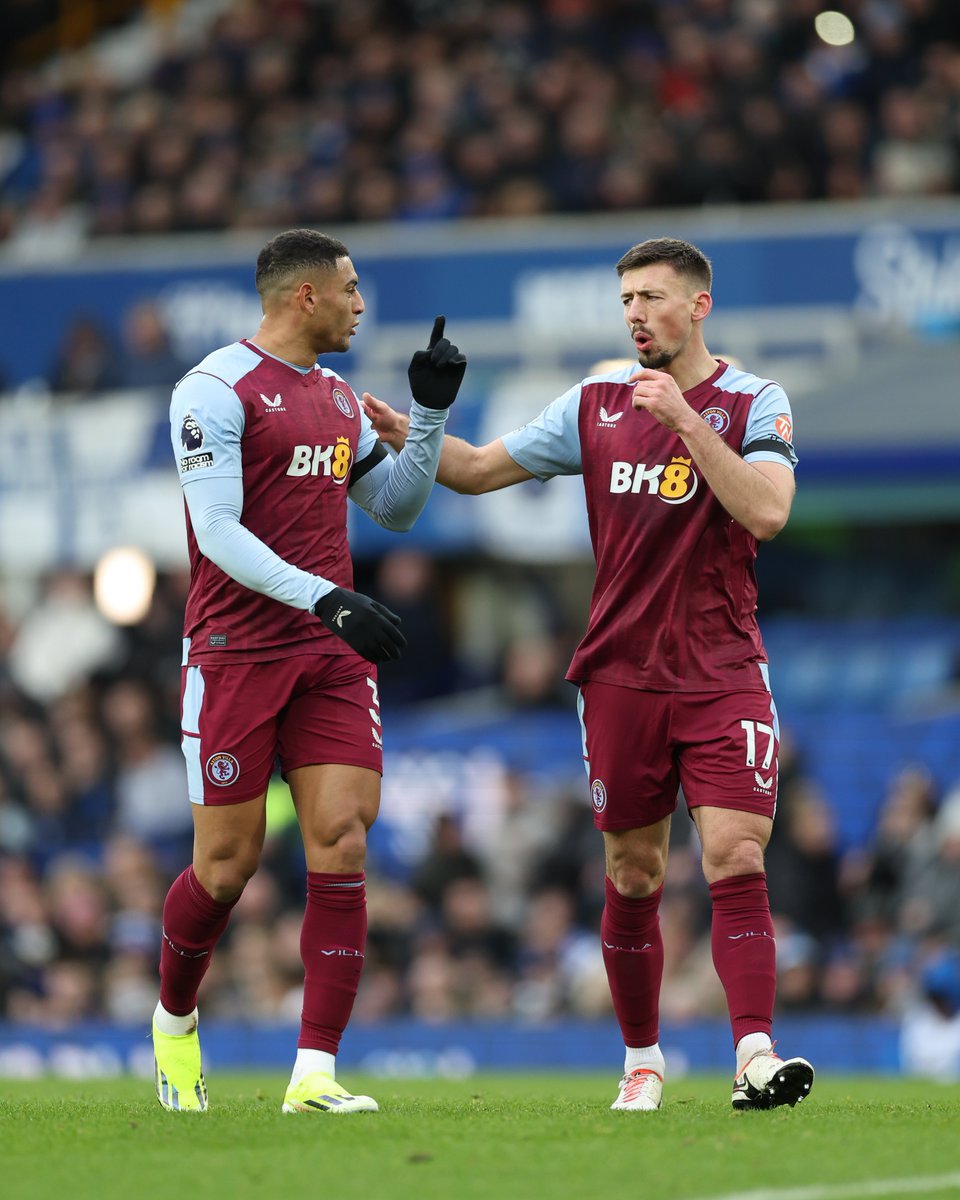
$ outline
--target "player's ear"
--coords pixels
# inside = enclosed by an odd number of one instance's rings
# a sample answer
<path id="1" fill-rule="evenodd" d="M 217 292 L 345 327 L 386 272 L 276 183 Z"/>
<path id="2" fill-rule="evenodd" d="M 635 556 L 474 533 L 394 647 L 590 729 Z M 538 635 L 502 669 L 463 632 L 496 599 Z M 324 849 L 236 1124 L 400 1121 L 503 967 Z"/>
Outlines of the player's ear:
<path id="1" fill-rule="evenodd" d="M 297 304 L 300 309 L 305 312 L 313 312 L 316 302 L 316 291 L 312 282 L 308 280 L 304 280 L 299 285 L 297 289 Z"/>
<path id="2" fill-rule="evenodd" d="M 692 317 L 694 321 L 701 321 L 707 317 L 712 309 L 712 297 L 710 293 L 706 291 L 700 291 L 693 297 L 692 312 Z"/>

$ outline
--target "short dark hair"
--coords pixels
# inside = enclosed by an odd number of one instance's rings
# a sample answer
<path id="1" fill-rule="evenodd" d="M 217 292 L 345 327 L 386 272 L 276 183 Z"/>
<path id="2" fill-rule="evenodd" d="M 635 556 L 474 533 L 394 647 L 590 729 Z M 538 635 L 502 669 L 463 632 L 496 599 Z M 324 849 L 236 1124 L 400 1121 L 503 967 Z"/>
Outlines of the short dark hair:
<path id="1" fill-rule="evenodd" d="M 257 258 L 255 277 L 256 287 L 261 296 L 288 280 L 294 274 L 320 268 L 328 270 L 335 269 L 337 260 L 350 255 L 347 247 L 337 239 L 310 229 L 300 228 L 278 234 L 264 245 Z"/>
<path id="2" fill-rule="evenodd" d="M 710 260 L 699 248 L 684 240 L 667 237 L 646 240 L 634 246 L 623 255 L 617 264 L 617 275 L 622 278 L 625 272 L 632 269 L 662 262 L 668 263 L 677 273 L 688 278 L 709 292 L 712 284 L 712 268 Z"/>

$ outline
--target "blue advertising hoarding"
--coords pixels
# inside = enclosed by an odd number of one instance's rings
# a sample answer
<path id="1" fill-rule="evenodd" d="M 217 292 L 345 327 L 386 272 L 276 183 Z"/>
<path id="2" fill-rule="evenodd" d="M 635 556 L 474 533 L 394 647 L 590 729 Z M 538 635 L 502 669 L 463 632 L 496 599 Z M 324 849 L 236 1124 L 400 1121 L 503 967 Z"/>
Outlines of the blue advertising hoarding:
<path id="1" fill-rule="evenodd" d="M 359 363 L 376 358 L 379 334 L 402 327 L 424 327 L 441 311 L 464 335 L 478 325 L 510 327 L 518 338 L 583 340 L 586 351 L 619 310 L 614 265 L 626 248 L 647 237 L 672 234 L 696 241 L 714 261 L 716 313 L 767 313 L 819 309 L 845 310 L 914 327 L 957 327 L 960 322 L 960 207 L 937 203 L 899 208 L 892 205 L 786 208 L 685 213 L 648 213 L 616 218 L 555 218 L 530 222 L 343 229 L 370 305 L 355 347 Z M 0 356 L 7 381 L 14 386 L 47 373 L 69 322 L 80 312 L 94 316 L 118 339 L 125 311 L 147 297 L 161 304 L 183 357 L 194 360 L 216 345 L 253 332 L 260 313 L 253 282 L 253 264 L 263 238 L 196 235 L 167 242 L 95 243 L 78 262 L 33 268 L 0 259 L 0 304 L 6 337 Z"/>
<path id="2" fill-rule="evenodd" d="M 355 386 L 402 406 L 407 395 L 405 365 L 440 311 L 472 364 L 448 428 L 481 444 L 528 420 L 603 357 L 627 352 L 614 264 L 630 243 L 666 232 L 696 240 L 712 257 L 717 275 L 709 345 L 719 352 L 739 351 L 754 370 L 810 350 L 810 362 L 792 380 L 777 373 L 793 400 L 801 462 L 794 524 L 823 518 L 870 519 L 881 512 L 906 518 L 960 511 L 960 422 L 956 418 L 956 381 L 960 367 L 960 207 L 934 202 L 901 208 L 889 204 L 645 214 L 613 218 L 557 218 L 532 222 L 369 228 L 342 230 L 359 268 L 367 310 L 351 353 L 325 359 Z M 182 362 L 191 365 L 211 349 L 255 331 L 261 314 L 252 269 L 263 236 L 231 237 L 197 235 L 162 242 L 96 243 L 75 263 L 31 267 L 0 259 L 0 306 L 5 334 L 0 360 L 10 395 L 0 406 L 0 437 L 8 451 L 0 463 L 0 549 L 7 570 L 37 572 L 59 562 L 89 567 L 113 544 L 139 544 L 163 566 L 183 564 L 186 544 L 166 421 L 167 393 L 51 400 L 44 383 L 72 320 L 91 315 L 118 344 L 127 312 L 147 298 L 159 306 Z M 579 479 L 556 479 L 545 489 L 534 483 L 484 497 L 464 497 L 438 489 L 406 542 L 439 554 L 484 553 L 520 561 L 588 558 L 590 550 Z M 376 558 L 398 541 L 353 510 L 349 535 L 356 556 Z M 879 366 L 865 338 L 894 349 L 894 367 Z M 909 331 L 931 340 L 918 363 L 915 347 L 895 348 Z M 919 386 L 913 372 L 940 372 Z"/>

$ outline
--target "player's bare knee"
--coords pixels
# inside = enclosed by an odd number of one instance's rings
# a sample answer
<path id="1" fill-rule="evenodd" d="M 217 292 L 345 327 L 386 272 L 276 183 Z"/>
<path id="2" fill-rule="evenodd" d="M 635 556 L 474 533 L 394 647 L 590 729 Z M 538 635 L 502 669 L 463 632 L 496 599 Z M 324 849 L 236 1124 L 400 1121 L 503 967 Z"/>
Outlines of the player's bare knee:
<path id="1" fill-rule="evenodd" d="M 663 865 L 649 867 L 636 863 L 626 863 L 608 867 L 608 872 L 616 890 L 622 896 L 632 899 L 642 899 L 652 894 L 662 884 L 664 877 Z"/>
<path id="2" fill-rule="evenodd" d="M 741 840 L 726 846 L 715 848 L 710 854 L 704 853 L 703 863 L 704 873 L 709 883 L 729 877 L 763 872 L 764 868 L 763 848 L 754 840 Z"/>
<path id="3" fill-rule="evenodd" d="M 236 855 L 221 857 L 210 857 L 195 863 L 194 868 L 196 876 L 203 887 L 214 900 L 223 903 L 234 900 L 241 894 L 249 880 L 256 871 L 259 861 L 259 854 L 247 851 Z"/>
<path id="4" fill-rule="evenodd" d="M 308 848 L 308 857 L 321 856 L 327 870 L 352 872 L 363 870 L 366 856 L 366 828 L 362 820 L 353 817 L 312 836 Z"/>
<path id="5" fill-rule="evenodd" d="M 203 876 L 198 875 L 201 884 L 210 896 L 219 903 L 225 903 L 235 900 L 242 892 L 253 872 L 240 871 L 235 869 L 225 868 L 223 864 L 218 864 L 213 870 L 208 872 Z"/>

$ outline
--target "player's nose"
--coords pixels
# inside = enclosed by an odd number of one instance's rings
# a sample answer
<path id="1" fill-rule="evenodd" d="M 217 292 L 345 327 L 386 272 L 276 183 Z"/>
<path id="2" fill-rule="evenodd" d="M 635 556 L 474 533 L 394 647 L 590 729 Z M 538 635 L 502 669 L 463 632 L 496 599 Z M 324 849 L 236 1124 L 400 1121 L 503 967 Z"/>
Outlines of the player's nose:
<path id="1" fill-rule="evenodd" d="M 645 315 L 645 307 L 639 299 L 634 298 L 627 307 L 626 314 L 628 322 L 632 325 L 644 324 Z"/>

